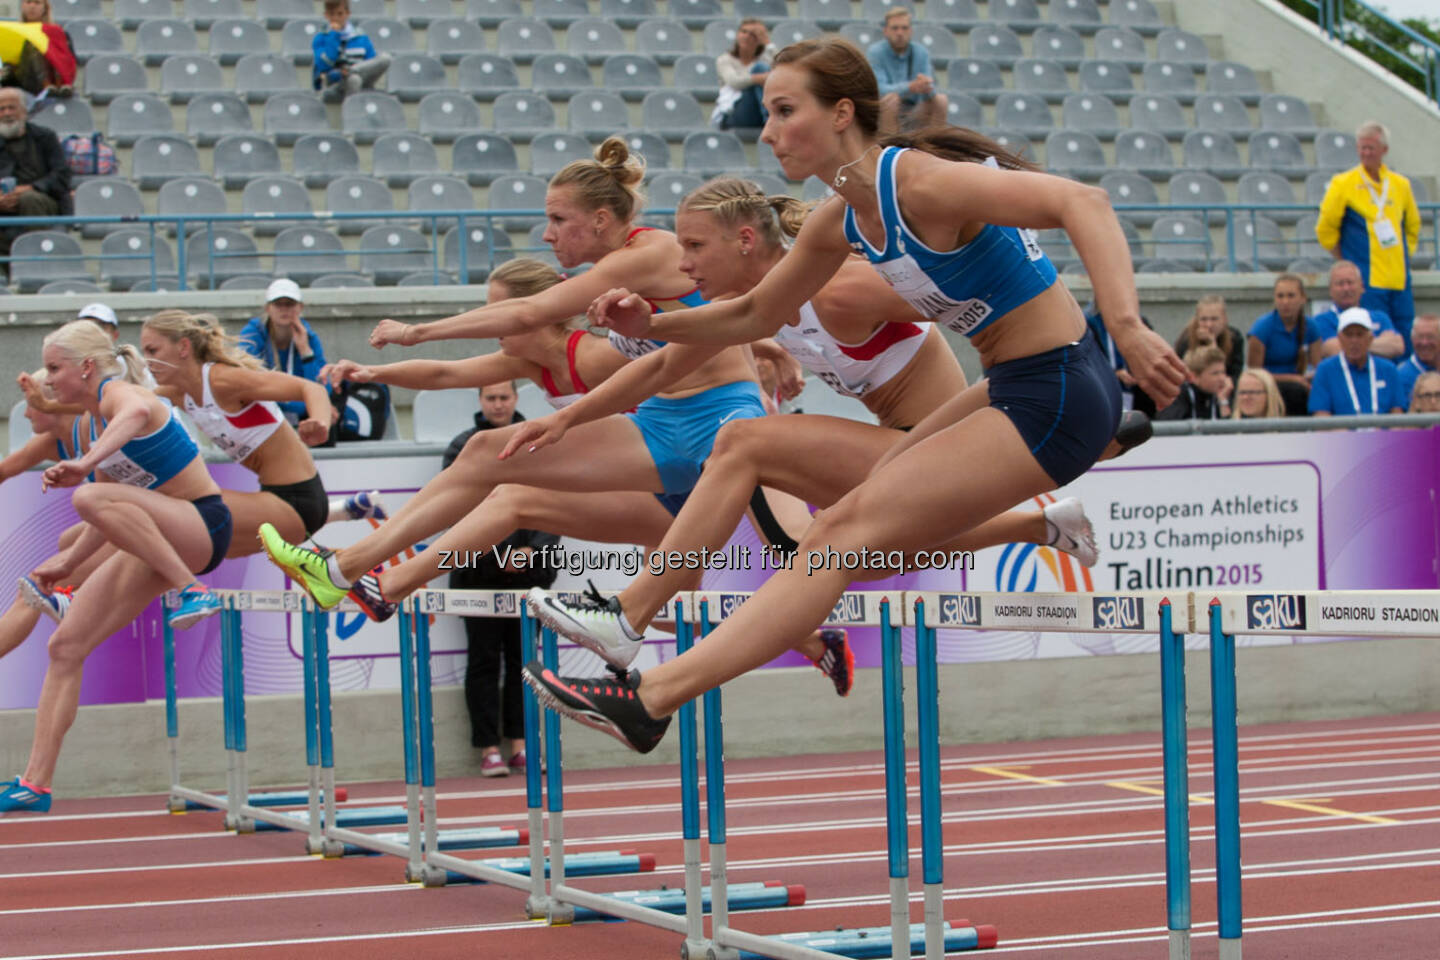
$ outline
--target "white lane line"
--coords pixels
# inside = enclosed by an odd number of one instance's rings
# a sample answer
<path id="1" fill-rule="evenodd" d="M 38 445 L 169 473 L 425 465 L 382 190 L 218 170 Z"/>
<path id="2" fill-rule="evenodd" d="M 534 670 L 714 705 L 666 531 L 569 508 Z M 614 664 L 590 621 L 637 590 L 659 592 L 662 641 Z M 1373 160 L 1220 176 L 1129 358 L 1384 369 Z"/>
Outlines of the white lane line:
<path id="1" fill-rule="evenodd" d="M 314 897 L 331 897 L 420 890 L 424 889 L 423 885 L 401 882 L 372 886 L 298 890 L 242 894 L 214 897 L 72 905 L 60 907 L 38 907 L 0 910 L 0 916 L 13 916 L 63 912 L 153 908 L 158 907 L 183 907 L 274 900 L 293 900 Z"/>

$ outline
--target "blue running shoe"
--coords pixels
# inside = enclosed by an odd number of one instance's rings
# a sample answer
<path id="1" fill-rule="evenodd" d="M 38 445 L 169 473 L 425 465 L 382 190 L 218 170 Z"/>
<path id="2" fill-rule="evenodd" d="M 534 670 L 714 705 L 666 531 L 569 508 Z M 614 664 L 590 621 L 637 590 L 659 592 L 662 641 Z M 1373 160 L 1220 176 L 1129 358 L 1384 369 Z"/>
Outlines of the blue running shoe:
<path id="1" fill-rule="evenodd" d="M 18 776 L 0 788 L 0 813 L 15 811 L 41 813 L 50 812 L 52 796 L 49 791 L 41 792 L 23 784 Z"/>
<path id="2" fill-rule="evenodd" d="M 388 516 L 378 490 L 372 490 L 353 494 L 345 499 L 345 509 L 352 520 L 373 519 L 377 521 L 385 521 Z"/>
<path id="3" fill-rule="evenodd" d="M 221 612 L 221 602 L 206 586 L 198 581 L 193 581 L 178 593 L 179 606 L 167 612 L 167 621 L 172 629 L 186 629 L 203 619 Z"/>
<path id="4" fill-rule="evenodd" d="M 21 576 L 19 582 L 21 595 L 26 605 L 45 614 L 58 623 L 62 620 L 73 598 L 73 586 L 58 587 L 53 593 L 46 593 L 29 576 Z"/>

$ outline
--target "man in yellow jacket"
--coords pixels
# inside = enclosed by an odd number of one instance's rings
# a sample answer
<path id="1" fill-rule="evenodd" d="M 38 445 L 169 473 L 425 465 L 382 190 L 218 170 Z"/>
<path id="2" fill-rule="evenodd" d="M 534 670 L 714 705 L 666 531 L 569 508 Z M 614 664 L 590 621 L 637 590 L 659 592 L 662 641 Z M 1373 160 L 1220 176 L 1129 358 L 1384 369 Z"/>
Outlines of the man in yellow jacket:
<path id="1" fill-rule="evenodd" d="M 1356 131 L 1358 166 L 1333 176 L 1322 201 L 1316 227 L 1317 241 L 1337 258 L 1351 261 L 1359 266 L 1366 289 L 1360 305 L 1387 313 L 1405 340 L 1406 355 L 1410 350 L 1410 331 L 1415 315 L 1408 258 L 1419 239 L 1420 221 L 1417 205 L 1408 179 L 1383 165 L 1383 159 L 1388 150 L 1388 129 L 1380 122 L 1366 121 Z"/>

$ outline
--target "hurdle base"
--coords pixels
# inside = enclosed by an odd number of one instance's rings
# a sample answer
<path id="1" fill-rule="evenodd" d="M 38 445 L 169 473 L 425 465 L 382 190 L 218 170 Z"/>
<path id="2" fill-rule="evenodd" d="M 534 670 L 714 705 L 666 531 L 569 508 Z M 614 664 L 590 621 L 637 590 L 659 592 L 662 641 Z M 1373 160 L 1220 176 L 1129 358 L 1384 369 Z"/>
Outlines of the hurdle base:
<path id="1" fill-rule="evenodd" d="M 1169 960 L 1191 960 L 1191 947 L 1190 934 L 1188 930 L 1170 930 L 1169 935 Z"/>
<path id="2" fill-rule="evenodd" d="M 669 914 L 684 915 L 686 908 L 686 892 L 683 887 L 652 890 L 618 891 L 600 895 L 598 904 L 576 907 L 574 922 L 606 921 L 612 916 L 622 915 L 606 913 L 603 903 L 607 902 L 623 904 Z M 778 881 L 731 884 L 728 888 L 728 905 L 730 910 L 764 909 L 804 905 L 806 896 L 804 885 L 786 885 Z M 711 888 L 705 885 L 701 892 L 702 912 L 711 913 Z"/>
<path id="3" fill-rule="evenodd" d="M 343 808 L 336 811 L 335 826 L 343 828 L 389 825 L 405 823 L 407 818 L 406 808 L 399 806 L 386 806 L 365 808 Z M 310 817 L 308 810 L 301 810 L 287 815 L 285 819 L 299 825 L 295 827 L 268 822 L 259 828 L 264 830 L 285 829 L 303 829 L 309 825 Z M 326 825 L 322 813 L 321 824 Z"/>
<path id="4" fill-rule="evenodd" d="M 1219 938 L 1219 960 L 1242 960 L 1242 953 L 1241 938 Z"/>
<path id="5" fill-rule="evenodd" d="M 305 791 L 275 791 L 250 793 L 245 802 L 246 806 L 259 807 L 304 806 L 309 802 L 309 794 Z M 225 793 L 211 796 L 207 795 L 207 800 L 194 799 L 182 800 L 186 810 L 201 810 L 228 807 L 228 797 Z M 348 791 L 343 787 L 336 790 L 337 802 L 346 802 Z M 170 799 L 172 806 L 178 798 L 173 795 Z M 320 801 L 324 802 L 323 790 L 320 795 Z"/>
<path id="6" fill-rule="evenodd" d="M 852 958 L 892 958 L 891 928 L 887 926 L 777 935 L 765 937 L 726 928 L 716 932 L 716 941 L 725 946 L 727 940 L 740 947 L 739 956 L 743 960 L 767 960 L 772 957 L 788 955 L 783 952 L 765 952 L 767 947 L 782 946 L 799 947 Z M 964 925 L 943 924 L 944 953 L 993 948 L 998 944 L 998 932 L 993 925 L 969 925 L 967 920 Z M 925 924 L 918 923 L 909 925 L 910 955 L 925 955 Z"/>

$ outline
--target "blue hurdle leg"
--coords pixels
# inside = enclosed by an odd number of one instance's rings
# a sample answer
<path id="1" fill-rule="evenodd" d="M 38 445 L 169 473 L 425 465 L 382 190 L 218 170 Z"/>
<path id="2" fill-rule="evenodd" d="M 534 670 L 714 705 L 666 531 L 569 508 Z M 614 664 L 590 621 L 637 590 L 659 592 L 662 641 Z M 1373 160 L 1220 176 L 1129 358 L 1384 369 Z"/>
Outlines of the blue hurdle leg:
<path id="1" fill-rule="evenodd" d="M 166 731 L 170 765 L 170 779 L 172 790 L 180 784 L 178 713 L 178 701 L 176 675 L 174 632 L 164 615 L 165 611 L 162 600 L 161 615 L 166 692 Z M 172 792 L 168 801 L 168 808 L 171 813 L 181 813 L 187 809 L 186 803 Z"/>
<path id="2" fill-rule="evenodd" d="M 1220 603 L 1217 599 L 1210 606 L 1211 673 L 1215 818 L 1219 940 L 1221 960 L 1240 960 L 1242 926 L 1239 814 L 1238 749 L 1235 651 L 1234 637 L 1223 632 Z"/>
<path id="3" fill-rule="evenodd" d="M 943 848 L 940 801 L 940 766 L 939 747 L 937 638 L 934 629 L 924 624 L 923 603 L 917 604 L 920 613 L 915 631 L 917 706 L 917 728 L 919 760 L 924 908 L 924 947 L 927 960 L 941 960 L 946 947 L 943 929 Z"/>
<path id="4" fill-rule="evenodd" d="M 242 808 L 249 799 L 248 774 L 246 765 L 248 748 L 245 700 L 245 679 L 243 645 L 243 625 L 240 611 L 232 608 L 221 613 L 231 619 L 231 640 L 235 673 L 233 684 L 234 694 L 236 757 L 236 789 L 234 807 L 236 814 L 235 830 L 241 833 L 254 832 L 254 820 L 243 814 Z"/>
<path id="5" fill-rule="evenodd" d="M 408 835 L 408 855 L 405 876 L 408 881 L 417 882 L 422 879 L 421 825 L 419 803 L 419 767 L 416 738 L 415 673 L 415 619 L 414 606 L 408 601 L 401 605 L 397 618 L 398 622 L 402 691 L 402 729 Z"/>
<path id="6" fill-rule="evenodd" d="M 573 922 L 574 908 L 555 899 L 553 892 L 555 888 L 564 884 L 564 835 L 563 764 L 560 717 L 558 713 L 547 708 L 544 715 L 544 725 L 548 822 L 547 827 L 550 844 L 551 894 L 548 898 L 546 917 L 551 924 Z M 541 655 L 543 664 L 552 671 L 558 671 L 558 648 L 555 632 L 545 627 L 541 632 Z"/>
<path id="7" fill-rule="evenodd" d="M 726 837 L 725 770 L 721 689 L 717 686 L 703 695 L 707 804 L 707 836 L 710 854 L 712 936 L 719 938 L 719 932 L 728 926 L 728 855 Z M 707 601 L 700 605 L 701 637 L 708 636 L 712 629 Z M 677 621 L 683 608 L 677 600 Z"/>
<path id="8" fill-rule="evenodd" d="M 1167 918 L 1170 960 L 1189 960 L 1191 921 L 1189 803 L 1187 760 L 1185 667 L 1183 635 L 1174 633 L 1170 601 L 1163 600 L 1160 607 L 1161 636 L 1160 640 L 1162 695 L 1162 737 L 1164 784 Z"/>
<path id="9" fill-rule="evenodd" d="M 889 604 L 881 603 L 882 655 L 882 675 L 888 851 L 890 890 L 892 956 L 899 957 L 907 956 L 910 940 L 908 893 L 908 861 L 909 857 L 904 739 L 904 722 L 900 643 L 891 627 Z"/>
<path id="10" fill-rule="evenodd" d="M 687 921 L 687 929 L 684 953 L 689 956 L 703 956 L 705 951 L 703 914 L 705 909 L 702 903 L 697 738 L 694 700 L 688 701 L 679 708 L 676 719 L 679 730 L 682 813 L 682 840 L 685 871 L 684 901 L 683 906 Z M 693 626 L 677 616 L 676 629 L 676 655 L 682 655 L 693 645 Z M 656 905 L 646 901 L 645 906 Z"/>
<path id="11" fill-rule="evenodd" d="M 545 886 L 548 864 L 545 858 L 541 803 L 541 748 L 538 728 L 540 715 L 538 705 L 533 689 L 527 684 L 522 684 L 522 698 L 525 734 L 527 814 L 528 818 L 531 891 L 526 903 L 527 916 L 532 920 L 546 917 L 548 902 Z M 527 663 L 535 659 L 537 622 L 530 617 L 528 605 L 522 597 L 519 603 L 521 624 L 522 662 Z"/>

